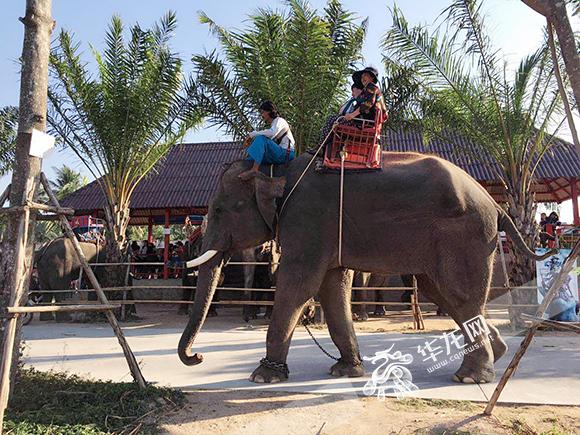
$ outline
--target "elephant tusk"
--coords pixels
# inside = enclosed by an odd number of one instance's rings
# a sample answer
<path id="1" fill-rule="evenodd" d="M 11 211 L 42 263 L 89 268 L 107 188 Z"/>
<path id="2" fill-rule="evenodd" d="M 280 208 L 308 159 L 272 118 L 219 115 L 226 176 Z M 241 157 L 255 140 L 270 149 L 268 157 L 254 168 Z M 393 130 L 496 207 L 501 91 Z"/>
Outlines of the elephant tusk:
<path id="1" fill-rule="evenodd" d="M 187 262 L 186 263 L 186 267 L 188 268 L 192 268 L 200 265 L 208 261 L 218 253 L 218 251 L 216 250 L 209 250 L 202 254 L 201 256 Z"/>

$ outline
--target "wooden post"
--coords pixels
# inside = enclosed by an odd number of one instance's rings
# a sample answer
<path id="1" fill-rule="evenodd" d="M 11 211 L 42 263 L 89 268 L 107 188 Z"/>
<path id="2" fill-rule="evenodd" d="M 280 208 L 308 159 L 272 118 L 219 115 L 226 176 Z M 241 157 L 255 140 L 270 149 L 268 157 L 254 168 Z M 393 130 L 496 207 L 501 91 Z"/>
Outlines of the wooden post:
<path id="1" fill-rule="evenodd" d="M 411 301 L 414 320 L 414 325 L 415 329 L 420 330 L 425 330 L 424 322 L 421 310 L 419 303 L 418 291 L 418 287 L 417 280 L 414 274 L 412 279 L 413 291 L 411 298 Z"/>
<path id="2" fill-rule="evenodd" d="M 21 61 L 21 75 L 18 129 L 16 141 L 15 161 L 10 190 L 10 206 L 23 206 L 34 200 L 38 185 L 41 166 L 41 158 L 30 155 L 33 130 L 45 131 L 46 125 L 48 79 L 48 68 L 50 48 L 50 37 L 55 24 L 51 16 L 52 0 L 27 0 L 25 16 L 19 20 L 24 24 L 24 37 Z M 30 214 L 30 208 L 25 208 L 20 214 L 9 214 L 6 236 L 3 246 L 4 250 L 0 268 L 0 306 L 17 306 L 22 304 L 28 288 L 34 241 L 34 226 L 36 222 L 36 213 Z M 2 331 L 2 362 L 0 370 L 0 433 L 2 432 L 4 416 L 10 394 L 10 383 L 14 377 L 19 357 L 20 335 L 21 323 L 13 316 L 0 324 Z"/>
<path id="3" fill-rule="evenodd" d="M 492 396 L 489 401 L 484 413 L 490 416 L 500 396 L 500 395 L 508 381 L 517 368 L 521 359 L 529 346 L 540 323 L 538 320 L 533 320 L 531 325 L 525 337 L 522 341 L 518 350 L 515 354 L 505 371 Z M 572 270 L 576 259 L 580 252 L 580 240 L 578 240 L 570 254 L 565 261 L 559 273 L 552 283 L 549 290 L 537 310 L 535 317 L 541 319 L 553 298 L 565 282 L 568 275 Z"/>
<path id="4" fill-rule="evenodd" d="M 165 213 L 164 236 L 164 257 L 163 278 L 168 280 L 169 275 L 168 262 L 169 258 L 170 230 L 170 210 L 165 208 Z"/>
<path id="5" fill-rule="evenodd" d="M 153 220 L 151 216 L 149 216 L 148 219 L 148 234 L 147 241 L 148 243 L 152 243 L 153 241 Z"/>
<path id="6" fill-rule="evenodd" d="M 69 238 L 77 255 L 86 275 L 93 287 L 101 304 L 108 305 L 110 304 L 98 281 L 93 271 L 88 263 L 69 223 L 65 216 L 61 214 L 59 218 L 66 234 Z M 135 382 L 142 388 L 146 388 L 146 383 L 144 379 L 134 355 L 131 350 L 119 325 L 115 316 L 111 310 L 105 312 L 108 320 L 123 350 L 126 359 Z M 44 174 L 42 172 L 41 181 L 43 186 L 51 201 L 56 207 L 60 206 L 56 197 L 52 191 L 49 183 Z"/>
<path id="7" fill-rule="evenodd" d="M 573 210 L 573 222 L 575 226 L 580 226 L 580 218 L 578 204 L 578 194 L 577 187 L 576 182 L 577 184 L 577 179 L 574 177 L 570 179 L 571 189 L 572 202 Z"/>
<path id="8" fill-rule="evenodd" d="M 513 297 L 511 292 L 511 288 L 510 284 L 509 275 L 507 271 L 507 266 L 505 258 L 505 254 L 503 249 L 503 245 L 501 233 L 498 233 L 498 245 L 500 253 L 500 257 L 502 265 L 502 269 L 504 277 L 504 285 L 507 289 L 508 305 L 508 315 L 510 319 L 510 326 L 513 333 L 516 329 L 516 322 L 514 317 L 513 302 Z"/>

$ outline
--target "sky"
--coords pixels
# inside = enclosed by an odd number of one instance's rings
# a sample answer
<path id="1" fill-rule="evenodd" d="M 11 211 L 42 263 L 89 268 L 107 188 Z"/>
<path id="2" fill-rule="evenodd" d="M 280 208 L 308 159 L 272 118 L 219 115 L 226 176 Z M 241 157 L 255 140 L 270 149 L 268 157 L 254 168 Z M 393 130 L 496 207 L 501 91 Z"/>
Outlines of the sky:
<path id="1" fill-rule="evenodd" d="M 70 0 L 53 0 L 53 18 L 56 22 L 53 38 L 63 29 L 73 32 L 83 51 L 89 66 L 95 64 L 90 54 L 89 43 L 98 50 L 102 48 L 106 30 L 112 16 L 119 14 L 127 28 L 137 21 L 143 27 L 149 27 L 170 9 L 177 13 L 178 27 L 171 44 L 174 51 L 180 54 L 185 61 L 185 72 L 191 71 L 191 56 L 218 48 L 216 39 L 198 20 L 198 12 L 202 11 L 224 28 L 243 28 L 248 15 L 260 8 L 284 9 L 286 2 L 278 0 L 253 0 L 249 1 L 229 0 L 123 0 L 76 1 Z M 514 67 L 522 57 L 534 51 L 540 45 L 545 19 L 517 0 L 487 0 L 483 6 L 488 19 L 488 26 L 496 46 L 500 48 L 507 64 Z M 24 27 L 17 18 L 24 15 L 25 0 L 8 0 L 3 3 L 3 24 L 0 28 L 0 106 L 18 105 L 19 93 L 19 67 L 17 61 L 21 53 Z M 369 17 L 368 34 L 363 48 L 364 64 L 381 68 L 380 40 L 391 24 L 389 8 L 393 6 L 393 0 L 343 0 L 344 7 L 363 19 Z M 399 0 L 395 3 L 402 10 L 410 24 L 432 25 L 450 0 Z M 86 170 L 72 152 L 55 150 L 45 157 L 43 167 L 48 177 L 53 175 L 52 167 L 65 164 L 90 176 Z M 187 141 L 194 142 L 228 140 L 229 138 L 216 129 L 202 128 L 187 135 Z M 309 0 L 313 8 L 322 9 L 326 2 L 322 0 Z M 0 191 L 10 182 L 10 176 L 0 177 Z M 579 20 L 575 19 L 572 24 L 575 29 L 580 29 Z"/>

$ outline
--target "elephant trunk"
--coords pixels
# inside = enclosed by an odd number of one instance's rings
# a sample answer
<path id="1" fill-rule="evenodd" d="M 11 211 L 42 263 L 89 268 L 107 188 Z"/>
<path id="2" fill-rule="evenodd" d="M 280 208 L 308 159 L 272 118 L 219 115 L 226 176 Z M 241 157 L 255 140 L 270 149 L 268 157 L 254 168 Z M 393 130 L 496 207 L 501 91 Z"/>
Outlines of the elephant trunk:
<path id="1" fill-rule="evenodd" d="M 211 304 L 214 293 L 219 281 L 224 257 L 222 253 L 220 253 L 209 260 L 200 266 L 194 304 L 188 323 L 181 337 L 178 347 L 178 354 L 181 361 L 186 365 L 195 365 L 200 364 L 203 360 L 203 355 L 199 353 L 193 354 L 191 348 L 204 322 Z"/>

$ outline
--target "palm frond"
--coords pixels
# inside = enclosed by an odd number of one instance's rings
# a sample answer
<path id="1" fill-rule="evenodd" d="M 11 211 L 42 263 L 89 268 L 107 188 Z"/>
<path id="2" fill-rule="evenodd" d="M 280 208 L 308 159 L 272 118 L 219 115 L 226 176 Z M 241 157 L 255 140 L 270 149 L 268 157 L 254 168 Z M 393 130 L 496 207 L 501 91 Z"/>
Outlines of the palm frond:
<path id="1" fill-rule="evenodd" d="M 8 172 L 12 170 L 15 160 L 15 155 L 18 119 L 18 111 L 17 107 L 7 106 L 0 109 L 0 176 L 4 175 Z"/>
<path id="2" fill-rule="evenodd" d="M 149 30 L 136 25 L 131 27 L 127 43 L 123 36 L 123 25 L 119 17 L 113 17 L 106 34 L 104 51 L 100 53 L 92 49 L 97 65 L 97 76 L 93 77 L 81 60 L 78 51 L 79 45 L 68 32 L 62 31 L 50 58 L 52 80 L 49 89 L 48 121 L 51 129 L 65 145 L 71 148 L 95 177 L 104 193 L 110 209 L 105 209 L 109 222 L 127 223 L 120 211 L 128 207 L 135 187 L 186 133 L 201 122 L 201 114 L 196 104 L 196 94 L 192 87 L 192 80 L 183 78 L 181 58 L 171 51 L 169 43 L 176 27 L 175 13 L 169 12 Z M 125 229 L 117 228 L 110 231 L 117 235 Z"/>
<path id="3" fill-rule="evenodd" d="M 346 95 L 346 84 L 356 62 L 361 59 L 361 51 L 366 31 L 366 20 L 359 25 L 355 16 L 343 8 L 338 0 L 330 0 L 321 15 L 305 1 L 288 0 L 285 13 L 269 9 L 259 9 L 250 15 L 245 29 L 224 29 L 202 12 L 198 15 L 201 22 L 208 25 L 210 32 L 216 36 L 221 46 L 221 56 L 214 52 L 192 57 L 196 70 L 196 81 L 200 87 L 198 97 L 199 103 L 205 109 L 209 124 L 219 126 L 227 133 L 239 138 L 246 134 L 249 129 L 258 127 L 261 121 L 256 112 L 260 102 L 266 99 L 274 101 L 283 115 L 291 125 L 300 151 L 317 140 L 319 130 L 326 116 L 335 110 Z"/>

